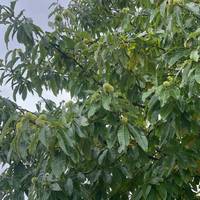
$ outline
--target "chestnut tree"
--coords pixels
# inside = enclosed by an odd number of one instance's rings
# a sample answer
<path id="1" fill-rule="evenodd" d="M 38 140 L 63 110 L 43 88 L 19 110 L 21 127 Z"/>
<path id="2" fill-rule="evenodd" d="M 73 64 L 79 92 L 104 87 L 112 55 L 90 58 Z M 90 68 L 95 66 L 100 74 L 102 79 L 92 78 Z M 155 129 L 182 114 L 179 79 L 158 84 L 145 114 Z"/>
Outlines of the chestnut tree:
<path id="1" fill-rule="evenodd" d="M 72 0 L 67 7 L 63 7 L 57 3 L 53 3 L 49 9 L 51 31 L 45 31 L 24 15 L 23 11 L 16 13 L 15 9 L 16 1 L 11 1 L 10 6 L 0 5 L 0 25 L 6 27 L 4 40 L 8 48 L 8 52 L 0 64 L 1 76 L 0 80 L 1 84 L 10 83 L 13 93 L 13 101 L 0 96 L 0 162 L 9 166 L 0 176 L 0 198 L 4 200 L 22 200 L 25 194 L 31 200 L 95 200 L 114 200 L 118 199 L 151 200 L 198 199 L 198 186 L 200 179 L 200 57 L 200 2 L 195 0 Z M 17 95 L 21 95 L 24 101 L 29 93 L 39 95 L 45 103 L 45 107 L 37 105 L 37 113 L 20 107 L 15 103 Z M 58 105 L 42 96 L 44 89 L 50 90 L 56 95 L 63 90 L 71 95 L 71 101 L 62 102 Z M 19 43 L 19 47 L 15 49 L 9 49 L 9 42 L 12 38 Z"/>

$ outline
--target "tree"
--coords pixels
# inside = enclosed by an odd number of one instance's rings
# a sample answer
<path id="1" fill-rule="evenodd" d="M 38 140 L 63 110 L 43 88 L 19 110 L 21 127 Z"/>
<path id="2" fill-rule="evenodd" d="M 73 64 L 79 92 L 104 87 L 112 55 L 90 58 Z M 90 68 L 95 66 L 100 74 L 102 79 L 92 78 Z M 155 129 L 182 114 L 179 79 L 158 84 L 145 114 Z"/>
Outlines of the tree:
<path id="1" fill-rule="evenodd" d="M 23 11 L 18 14 L 15 13 L 15 0 L 9 6 L 0 5 L 0 23 L 6 26 L 5 41 L 7 46 L 11 38 L 17 40 L 22 47 L 8 51 L 5 58 L 1 63 L 1 83 L 10 82 L 13 90 L 13 99 L 16 100 L 16 94 L 20 94 L 24 100 L 28 93 L 38 94 L 45 102 L 46 108 L 37 105 L 38 111 L 33 113 L 20 107 L 10 100 L 0 97 L 0 162 L 10 165 L 0 177 L 0 191 L 1 199 L 24 199 L 24 192 L 31 200 L 70 199 L 103 200 L 125 199 L 144 200 L 197 199 L 195 191 L 200 179 L 200 70 L 199 66 L 200 30 L 200 1 L 172 0 L 72 0 L 68 8 L 63 7 L 54 2 L 50 7 L 50 14 L 52 31 L 47 33 L 23 15 Z M 53 102 L 42 97 L 43 88 L 53 91 L 55 95 L 64 90 L 70 93 L 72 100 L 67 102 L 63 102 L 58 106 Z"/>

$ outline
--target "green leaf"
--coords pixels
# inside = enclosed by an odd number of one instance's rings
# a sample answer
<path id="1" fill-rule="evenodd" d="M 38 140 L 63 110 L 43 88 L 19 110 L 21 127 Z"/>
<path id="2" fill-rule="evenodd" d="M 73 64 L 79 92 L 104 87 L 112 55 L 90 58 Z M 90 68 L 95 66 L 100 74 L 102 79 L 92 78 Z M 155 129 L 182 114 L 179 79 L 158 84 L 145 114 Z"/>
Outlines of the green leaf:
<path id="1" fill-rule="evenodd" d="M 170 58 L 169 63 L 170 66 L 174 65 L 174 64 L 182 58 L 187 56 L 188 55 L 188 51 L 178 51 L 180 52 L 175 52 L 175 56 L 174 54 L 173 57 Z"/>
<path id="2" fill-rule="evenodd" d="M 29 23 L 24 23 L 23 26 L 24 31 L 31 42 L 32 40 L 33 42 L 32 28 L 31 24 Z"/>
<path id="3" fill-rule="evenodd" d="M 130 141 L 130 137 L 128 129 L 125 125 L 124 125 L 120 126 L 120 127 L 117 134 L 118 138 L 118 141 L 120 146 L 118 151 L 119 151 L 120 154 L 121 152 L 126 150 L 127 146 L 128 146 Z"/>
<path id="4" fill-rule="evenodd" d="M 51 167 L 53 174 L 57 177 L 55 178 L 59 178 L 65 170 L 66 169 L 65 162 L 65 157 L 60 155 L 61 154 L 56 154 L 58 155 L 54 155 L 51 159 Z"/>
<path id="5" fill-rule="evenodd" d="M 194 79 L 195 77 L 196 82 L 200 84 L 200 69 L 198 69 L 195 71 L 195 74 Z"/>
<path id="6" fill-rule="evenodd" d="M 167 144 L 165 143 L 169 140 L 168 139 L 173 137 L 175 133 L 174 134 L 174 130 L 171 124 L 172 123 L 165 123 L 167 124 L 163 124 L 163 126 L 162 126 L 159 134 L 161 135 L 160 138 L 160 145 Z"/>
<path id="7" fill-rule="evenodd" d="M 57 96 L 58 94 L 58 87 L 54 76 L 50 81 L 49 85 L 50 83 L 50 87 L 54 95 Z"/>
<path id="8" fill-rule="evenodd" d="M 13 91 L 13 98 L 15 102 L 16 100 L 16 96 L 19 89 L 19 85 L 17 85 Z"/>
<path id="9" fill-rule="evenodd" d="M 76 132 L 80 138 L 85 138 L 86 136 L 79 126 L 78 125 L 74 125 L 76 126 Z"/>
<path id="10" fill-rule="evenodd" d="M 178 100 L 180 97 L 180 92 L 179 88 L 175 87 L 173 87 L 173 88 L 169 90 L 169 94 L 171 97 L 175 97 L 173 98 Z"/>
<path id="11" fill-rule="evenodd" d="M 22 99 L 25 100 L 27 96 L 27 89 L 24 85 L 22 92 Z"/>
<path id="12" fill-rule="evenodd" d="M 108 152 L 108 149 L 107 149 L 103 151 L 99 157 L 98 160 L 99 165 L 103 165 L 102 164 Z"/>
<path id="13" fill-rule="evenodd" d="M 199 4 L 194 3 L 192 2 L 188 3 L 185 4 L 186 8 L 194 14 L 198 16 L 200 16 L 200 8 Z"/>
<path id="14" fill-rule="evenodd" d="M 48 147 L 48 144 L 49 138 L 51 134 L 50 129 L 46 126 L 44 126 L 40 131 L 39 135 L 39 139 L 44 146 L 47 147 Z"/>
<path id="15" fill-rule="evenodd" d="M 69 154 L 65 145 L 66 145 L 65 142 L 64 138 L 62 137 L 60 133 L 57 134 L 57 135 L 59 147 L 61 148 L 66 155 L 70 155 Z M 72 144 L 69 140 L 68 143 L 70 143 L 72 146 Z"/>
<path id="16" fill-rule="evenodd" d="M 143 195 L 146 200 L 151 190 L 152 186 L 150 185 L 148 185 L 144 187 L 143 190 Z"/>
<path id="17" fill-rule="evenodd" d="M 37 150 L 38 140 L 38 133 L 35 133 L 32 138 L 32 140 L 28 147 L 29 153 L 32 155 L 34 155 Z"/>
<path id="18" fill-rule="evenodd" d="M 160 13 L 164 18 L 166 7 L 166 6 L 168 2 L 169 1 L 165 0 L 161 3 L 160 8 Z"/>
<path id="19" fill-rule="evenodd" d="M 199 55 L 198 50 L 193 50 L 190 55 L 190 59 L 196 62 L 198 62 L 199 58 Z"/>
<path id="20" fill-rule="evenodd" d="M 174 104 L 168 104 L 170 105 L 166 105 L 163 107 L 162 108 L 160 112 L 160 114 L 163 120 L 166 120 L 167 118 L 172 112 L 174 108 Z"/>
<path id="21" fill-rule="evenodd" d="M 128 126 L 130 130 L 130 131 L 134 137 L 139 146 L 145 151 L 148 151 L 148 141 L 145 135 L 142 131 L 140 131 L 136 128 L 129 124 Z"/>
<path id="22" fill-rule="evenodd" d="M 111 108 L 110 107 L 112 101 L 112 97 L 108 95 L 106 95 L 102 97 L 102 105 L 104 109 L 110 111 Z"/>
<path id="23" fill-rule="evenodd" d="M 197 28 L 195 31 L 190 33 L 188 39 L 187 38 L 186 43 L 189 39 L 198 37 L 200 34 L 200 28 Z"/>
<path id="24" fill-rule="evenodd" d="M 17 0 L 12 0 L 10 3 L 10 7 L 12 10 L 13 11 L 14 11 L 16 4 Z"/>
<path id="25" fill-rule="evenodd" d="M 143 93 L 142 97 L 142 101 L 145 102 L 145 100 L 149 97 L 155 92 L 155 88 L 154 87 L 148 90 L 148 91 Z"/>
<path id="26" fill-rule="evenodd" d="M 9 37 L 11 32 L 13 28 L 13 26 L 11 25 L 9 25 L 6 31 L 4 36 L 4 40 L 6 44 L 7 49 L 8 47 Z"/>
<path id="27" fill-rule="evenodd" d="M 189 80 L 188 81 L 188 76 L 190 72 L 191 68 L 191 64 L 187 64 L 183 70 L 182 75 L 182 81 L 180 86 L 182 87 L 187 84 Z"/>
<path id="28" fill-rule="evenodd" d="M 163 178 L 159 177 L 153 177 L 152 179 L 151 177 L 150 184 L 154 185 L 157 185 L 161 182 L 163 182 Z"/>
<path id="29" fill-rule="evenodd" d="M 92 117 L 96 112 L 98 110 L 99 106 L 97 105 L 91 105 L 89 109 L 88 116 L 88 118 Z"/>
<path id="30" fill-rule="evenodd" d="M 62 191 L 62 190 L 58 183 L 54 183 L 50 185 L 51 190 L 54 191 Z"/>
<path id="31" fill-rule="evenodd" d="M 160 197 L 162 200 L 166 200 L 167 198 L 167 191 L 164 184 L 159 184 L 161 185 L 157 186 Z"/>
<path id="32" fill-rule="evenodd" d="M 25 44 L 26 43 L 25 38 L 26 38 L 24 32 L 24 30 L 22 26 L 20 26 L 17 32 L 17 41 L 20 43 Z"/>
<path id="33" fill-rule="evenodd" d="M 79 127 L 80 126 L 88 126 L 89 124 L 87 118 L 83 116 L 81 116 L 78 120 Z"/>
<path id="34" fill-rule="evenodd" d="M 73 49 L 75 47 L 75 43 L 71 38 L 64 36 L 63 37 L 64 41 L 63 45 L 65 45 L 64 48 Z M 61 45 L 62 47 L 62 44 Z"/>
<path id="35" fill-rule="evenodd" d="M 13 113 L 6 122 L 3 127 L 0 135 L 0 144 L 1 144 L 3 140 L 6 136 L 8 133 L 9 135 L 9 131 L 11 130 L 11 127 L 10 126 L 13 121 L 17 120 L 17 115 Z"/>
<path id="36" fill-rule="evenodd" d="M 68 193 L 70 197 L 71 196 L 73 192 L 73 182 L 71 178 L 68 178 L 65 185 L 65 189 Z"/>

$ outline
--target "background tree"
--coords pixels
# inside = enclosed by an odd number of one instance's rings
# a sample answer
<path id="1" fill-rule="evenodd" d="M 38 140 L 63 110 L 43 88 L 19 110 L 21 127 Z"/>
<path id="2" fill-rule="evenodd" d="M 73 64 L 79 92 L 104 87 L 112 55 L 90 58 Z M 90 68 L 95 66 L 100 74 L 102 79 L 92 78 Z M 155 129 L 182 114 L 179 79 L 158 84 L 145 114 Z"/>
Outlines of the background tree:
<path id="1" fill-rule="evenodd" d="M 0 97 L 0 161 L 10 166 L 0 177 L 0 191 L 1 199 L 24 199 L 24 192 L 30 200 L 37 199 L 47 200 L 54 199 L 92 199 L 102 200 L 129 199 L 167 200 L 174 199 L 197 199 L 195 191 L 200 178 L 200 79 L 199 51 L 200 43 L 200 1 L 174 0 L 72 0 L 68 8 L 64 8 L 55 3 L 50 6 L 51 12 L 50 16 L 53 21 L 49 23 L 53 29 L 49 32 L 45 32 L 23 15 L 23 11 L 16 15 L 14 10 L 16 2 L 12 1 L 9 7 L 0 4 L 0 23 L 6 26 L 5 41 L 7 45 L 10 39 L 16 38 L 22 47 L 8 51 L 5 58 L 1 63 L 1 83 L 10 82 L 13 89 L 13 98 L 16 99 L 16 94 L 21 94 L 24 100 L 28 93 L 37 93 L 40 97 L 44 88 L 52 91 L 56 95 L 63 90 L 69 92 L 73 101 L 65 102 L 57 106 L 51 101 L 44 99 L 46 106 L 45 110 L 37 105 L 38 112 L 33 113 L 24 109 L 7 99 Z"/>

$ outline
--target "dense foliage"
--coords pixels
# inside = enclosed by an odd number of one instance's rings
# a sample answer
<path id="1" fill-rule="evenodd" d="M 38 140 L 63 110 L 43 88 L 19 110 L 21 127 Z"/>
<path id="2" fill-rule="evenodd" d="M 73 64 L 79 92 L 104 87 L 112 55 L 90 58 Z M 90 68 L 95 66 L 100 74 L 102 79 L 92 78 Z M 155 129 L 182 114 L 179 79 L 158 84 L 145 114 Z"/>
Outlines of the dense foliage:
<path id="1" fill-rule="evenodd" d="M 67 9 L 55 3 L 50 6 L 50 20 L 51 32 L 44 31 L 23 15 L 23 11 L 15 14 L 15 1 L 11 2 L 10 7 L 0 4 L 0 23 L 6 27 L 5 42 L 8 47 L 8 53 L 1 63 L 1 84 L 10 83 L 13 90 L 13 100 L 19 93 L 24 100 L 29 93 L 38 94 L 44 101 L 47 107 L 43 108 L 37 103 L 37 112 L 30 112 L 20 107 L 10 100 L 0 97 L 0 162 L 10 165 L 0 177 L 0 199 L 24 199 L 24 193 L 31 200 L 35 199 L 44 200 L 57 199 L 114 200 L 119 199 L 150 200 L 197 199 L 196 190 L 200 180 L 200 69 L 199 61 L 200 52 L 200 2 L 196 0 L 72 0 Z M 52 91 L 56 95 L 63 90 L 70 93 L 73 101 L 63 102 L 58 106 L 53 102 L 42 97 L 42 92 L 45 88 Z M 9 42 L 12 38 L 18 41 L 20 48 L 9 50 Z"/>

